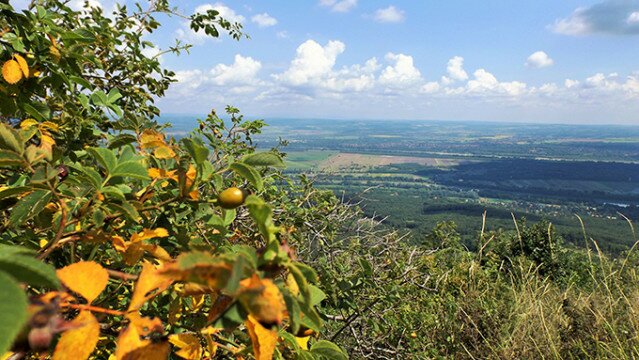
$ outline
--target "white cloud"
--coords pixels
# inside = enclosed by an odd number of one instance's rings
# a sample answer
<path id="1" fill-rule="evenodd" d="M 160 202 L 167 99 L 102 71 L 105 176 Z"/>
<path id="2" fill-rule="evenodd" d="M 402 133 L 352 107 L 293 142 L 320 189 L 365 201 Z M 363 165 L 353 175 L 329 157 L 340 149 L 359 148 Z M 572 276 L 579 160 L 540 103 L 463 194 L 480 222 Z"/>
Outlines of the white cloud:
<path id="1" fill-rule="evenodd" d="M 564 87 L 568 89 L 578 86 L 581 83 L 577 80 L 570 79 L 566 79 L 564 82 Z"/>
<path id="2" fill-rule="evenodd" d="M 276 33 L 276 36 L 279 38 L 284 39 L 289 37 L 289 35 L 287 31 L 280 31 Z"/>
<path id="3" fill-rule="evenodd" d="M 549 57 L 544 51 L 537 51 L 530 55 L 527 59 L 525 66 L 532 68 L 542 68 L 551 66 L 554 64 L 554 60 Z"/>
<path id="4" fill-rule="evenodd" d="M 379 76 L 379 80 L 381 84 L 393 87 L 401 87 L 415 84 L 421 80 L 421 72 L 414 66 L 414 62 L 412 56 L 401 54 L 388 53 L 385 57 L 387 61 L 393 64 L 386 67 Z"/>
<path id="5" fill-rule="evenodd" d="M 384 23 L 396 23 L 404 21 L 405 17 L 404 11 L 399 9 L 392 5 L 382 9 L 378 9 L 375 13 L 373 17 L 376 21 Z"/>
<path id="6" fill-rule="evenodd" d="M 259 14 L 252 16 L 251 21 L 255 23 L 260 27 L 268 27 L 276 25 L 279 22 L 275 18 L 271 16 L 267 13 L 261 13 L 263 14 Z"/>
<path id="7" fill-rule="evenodd" d="M 357 5 L 357 0 L 320 0 L 320 5 L 325 7 L 329 7 L 333 12 L 348 12 Z"/>
<path id="8" fill-rule="evenodd" d="M 447 72 L 450 78 L 454 80 L 464 81 L 468 79 L 468 75 L 463 67 L 464 58 L 459 56 L 455 56 L 448 61 L 447 66 Z"/>
<path id="9" fill-rule="evenodd" d="M 307 40 L 299 45 L 288 66 L 279 72 L 265 74 L 263 68 L 272 68 L 272 64 L 265 66 L 257 59 L 238 54 L 231 63 L 214 65 L 207 69 L 191 69 L 176 72 L 179 83 L 172 87 L 167 98 L 160 101 L 174 109 L 186 109 L 190 112 L 207 110 L 204 106 L 224 104 L 233 104 L 251 111 L 267 112 L 274 108 L 284 117 L 302 113 L 308 116 L 345 116 L 378 117 L 382 116 L 413 117 L 426 113 L 431 117 L 449 116 L 481 118 L 482 114 L 501 114 L 501 119 L 520 120 L 550 119 L 555 110 L 571 118 L 583 117 L 596 120 L 595 114 L 601 118 L 614 110 L 627 115 L 639 110 L 639 71 L 625 77 L 616 73 L 597 73 L 581 79 L 566 79 L 561 82 L 548 82 L 537 84 L 528 84 L 513 78 L 502 82 L 492 73 L 483 68 L 467 74 L 462 56 L 452 57 L 440 70 L 445 75 L 438 81 L 424 79 L 421 71 L 415 65 L 413 57 L 407 54 L 387 53 L 382 62 L 374 57 L 362 62 L 338 66 L 340 57 L 347 49 L 343 42 L 334 40 L 321 44 L 313 40 Z M 552 121 L 562 121 L 555 116 Z M 616 121 L 631 121 L 627 118 Z"/>
<path id="10" fill-rule="evenodd" d="M 263 65 L 258 61 L 250 57 L 244 57 L 238 54 L 236 54 L 234 58 L 234 63 L 230 65 L 220 64 L 216 65 L 210 72 L 211 76 L 211 80 L 214 84 L 219 86 L 233 84 L 240 84 L 244 85 L 257 83 L 257 75 Z"/>
<path id="11" fill-rule="evenodd" d="M 588 7 L 580 7 L 574 10 L 572 14 L 566 18 L 558 19 L 549 28 L 553 31 L 560 34 L 577 36 L 595 34 L 597 33 L 602 34 L 625 35 L 639 34 L 639 2 L 635 0 L 606 0 Z"/>
<path id="12" fill-rule="evenodd" d="M 235 10 L 227 6 L 221 2 L 217 2 L 213 4 L 206 3 L 208 4 L 203 4 L 196 7 L 194 13 L 204 13 L 210 10 L 215 10 L 219 12 L 219 16 L 231 22 L 238 22 L 242 23 L 246 20 L 244 16 L 236 13 Z"/>
<path id="13" fill-rule="evenodd" d="M 279 80 L 285 82 L 291 85 L 302 85 L 324 76 L 330 73 L 335 63 L 337 56 L 345 51 L 345 44 L 339 41 L 329 41 L 327 45 L 322 46 L 313 40 L 307 40 L 296 49 L 296 57 L 292 60 L 289 68 L 283 73 L 275 77 Z"/>
<path id="14" fill-rule="evenodd" d="M 245 17 L 237 13 L 231 8 L 220 2 L 217 2 L 213 4 L 208 3 L 200 5 L 194 9 L 194 13 L 204 13 L 210 10 L 215 10 L 219 12 L 219 16 L 231 22 L 245 23 L 246 19 Z M 204 43 L 205 41 L 213 38 L 205 33 L 202 29 L 196 32 L 191 29 L 188 21 L 184 21 L 179 29 L 176 30 L 177 37 L 190 43 L 200 45 Z"/>
<path id="15" fill-rule="evenodd" d="M 420 91 L 424 93 L 430 94 L 435 93 L 439 91 L 441 87 L 439 83 L 437 82 L 428 82 L 421 87 Z"/>

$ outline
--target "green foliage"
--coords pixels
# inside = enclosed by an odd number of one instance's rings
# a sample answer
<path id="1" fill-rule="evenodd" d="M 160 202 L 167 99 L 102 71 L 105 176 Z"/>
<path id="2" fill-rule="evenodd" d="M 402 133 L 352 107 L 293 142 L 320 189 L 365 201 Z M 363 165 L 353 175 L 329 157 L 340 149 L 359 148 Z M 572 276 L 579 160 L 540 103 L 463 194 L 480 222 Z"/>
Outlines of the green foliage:
<path id="1" fill-rule="evenodd" d="M 319 308 L 325 297 L 315 270 L 301 262 L 287 241 L 295 224 L 305 222 L 300 205 L 292 205 L 291 200 L 303 195 L 281 175 L 282 155 L 277 149 L 256 153 L 253 138 L 265 124 L 260 120 L 246 120 L 237 109 L 227 106 L 225 120 L 212 111 L 195 130 L 179 141 L 170 137 L 154 119 L 160 113 L 153 100 L 163 95 L 173 79 L 173 72 L 161 68 L 158 57 L 145 57 L 144 49 L 154 45 L 142 38 L 161 26 L 154 16 L 171 15 L 189 19 L 191 28 L 217 37 L 222 30 L 237 40 L 243 37 L 242 26 L 223 19 L 216 10 L 184 17 L 163 1 L 117 7 L 111 17 L 94 7 L 75 12 L 61 0 L 34 1 L 27 11 L 17 12 L 7 3 L 0 4 L 0 63 L 11 62 L 0 81 L 0 250 L 0 274 L 3 285 L 0 307 L 11 315 L 2 325 L 0 355 L 12 343 L 12 350 L 21 356 L 50 351 L 54 358 L 167 358 L 172 346 L 175 356 L 188 359 L 226 357 L 265 359 L 291 352 L 311 359 L 333 354 L 346 358 L 338 346 L 313 338 L 307 346 L 298 344 L 301 328 L 320 334 L 324 326 Z M 249 195 L 232 210 L 220 208 L 217 197 L 223 190 L 237 187 Z M 163 52 L 181 53 L 190 46 L 179 43 Z M 279 333 L 288 334 L 294 344 L 280 341 Z M 21 338 L 13 341 L 26 320 L 28 324 Z M 314 206 L 304 209 L 311 214 L 319 212 Z"/>
<path id="2" fill-rule="evenodd" d="M 0 271 L 0 310 L 3 315 L 3 320 L 0 324 L 0 353 L 5 353 L 10 347 L 15 337 L 16 337 L 27 320 L 27 298 L 16 280 L 12 278 L 8 275 Z"/>

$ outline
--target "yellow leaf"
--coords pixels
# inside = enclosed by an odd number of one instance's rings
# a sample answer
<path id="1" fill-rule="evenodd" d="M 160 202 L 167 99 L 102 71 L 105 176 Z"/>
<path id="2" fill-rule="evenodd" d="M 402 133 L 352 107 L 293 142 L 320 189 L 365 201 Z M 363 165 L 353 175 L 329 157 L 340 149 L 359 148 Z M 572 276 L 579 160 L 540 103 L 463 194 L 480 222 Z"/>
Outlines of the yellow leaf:
<path id="1" fill-rule="evenodd" d="M 29 69 L 28 65 L 26 61 L 22 56 L 18 54 L 14 54 L 14 58 L 19 65 L 21 70 L 24 77 L 27 78 L 29 77 Z"/>
<path id="2" fill-rule="evenodd" d="M 161 133 L 154 130 L 145 130 L 140 136 L 140 144 L 142 149 L 146 149 L 153 148 L 161 146 L 166 145 L 164 139 L 164 134 Z"/>
<path id="3" fill-rule="evenodd" d="M 56 46 L 52 45 L 49 46 L 49 51 L 52 56 L 53 57 L 55 62 L 57 63 L 61 57 L 61 54 L 59 50 Z"/>
<path id="4" fill-rule="evenodd" d="M 308 350 L 308 344 L 310 337 L 311 336 L 307 336 L 305 337 L 295 337 L 295 339 L 300 348 L 304 350 Z"/>
<path id="5" fill-rule="evenodd" d="M 136 284 L 131 300 L 128 311 L 138 310 L 143 304 L 156 295 L 167 289 L 173 281 L 159 272 L 158 268 L 149 262 L 145 262 Z"/>
<path id="6" fill-rule="evenodd" d="M 38 123 L 35 119 L 30 118 L 23 120 L 20 124 L 20 128 L 22 129 L 26 129 L 38 124 Z"/>
<path id="7" fill-rule="evenodd" d="M 2 71 L 2 75 L 6 82 L 10 84 L 15 84 L 21 80 L 23 76 L 22 70 L 21 70 L 20 66 L 17 61 L 13 60 L 8 60 L 3 64 Z"/>
<path id="8" fill-rule="evenodd" d="M 213 336 L 224 329 L 217 328 L 209 326 L 200 331 L 204 338 L 206 342 L 206 349 L 205 354 L 207 358 L 211 359 L 215 358 L 216 353 L 219 345 L 214 339 L 213 341 Z"/>
<path id="9" fill-rule="evenodd" d="M 198 360 L 202 358 L 202 354 L 203 350 L 201 345 L 200 340 L 195 334 L 189 333 L 183 333 L 179 334 L 174 334 L 169 336 L 169 342 L 180 350 L 175 352 L 175 354 L 180 357 L 187 360 Z"/>
<path id="10" fill-rule="evenodd" d="M 292 274 L 289 273 L 286 280 L 286 284 L 288 288 L 293 295 L 298 296 L 300 292 L 299 289 L 299 287 L 295 279 Z"/>
<path id="11" fill-rule="evenodd" d="M 166 145 L 164 145 L 157 147 L 154 151 L 154 156 L 159 159 L 167 159 L 174 158 L 176 155 L 172 148 Z"/>
<path id="12" fill-rule="evenodd" d="M 261 279 L 255 274 L 250 278 L 240 281 L 241 291 L 239 299 L 244 308 L 253 316 L 255 320 L 268 326 L 276 325 L 280 325 L 284 317 L 286 306 L 282 295 L 277 286 L 269 279 Z"/>
<path id="13" fill-rule="evenodd" d="M 156 318 L 141 317 L 138 313 L 127 315 L 130 323 L 120 334 L 117 339 L 116 356 L 116 360 L 144 360 L 167 359 L 169 354 L 170 345 L 167 341 L 161 340 L 157 340 L 152 336 L 159 335 L 161 337 L 164 333 L 164 328 L 160 320 Z"/>
<path id="14" fill-rule="evenodd" d="M 163 228 L 158 228 L 154 229 L 145 229 L 141 232 L 133 235 L 132 236 L 130 240 L 132 243 L 158 237 L 168 237 L 169 235 L 167 230 Z"/>
<path id="15" fill-rule="evenodd" d="M 106 288 L 108 282 L 109 276 L 108 272 L 101 266 L 95 262 L 87 261 L 81 261 L 67 266 L 61 269 L 57 270 L 57 276 L 67 288 L 81 295 L 90 303 Z"/>
<path id="16" fill-rule="evenodd" d="M 44 248 L 48 243 L 48 240 L 46 239 L 40 239 L 39 244 L 40 248 Z"/>
<path id="17" fill-rule="evenodd" d="M 245 323 L 253 345 L 253 349 L 256 360 L 271 360 L 278 340 L 277 330 L 268 330 L 260 324 L 253 316 L 249 315 L 247 320 Z"/>
<path id="18" fill-rule="evenodd" d="M 73 328 L 64 332 L 58 341 L 53 356 L 53 360 L 78 360 L 87 359 L 91 354 L 98 343 L 100 326 L 96 318 L 88 311 L 81 311 L 79 314 L 70 324 Z"/>

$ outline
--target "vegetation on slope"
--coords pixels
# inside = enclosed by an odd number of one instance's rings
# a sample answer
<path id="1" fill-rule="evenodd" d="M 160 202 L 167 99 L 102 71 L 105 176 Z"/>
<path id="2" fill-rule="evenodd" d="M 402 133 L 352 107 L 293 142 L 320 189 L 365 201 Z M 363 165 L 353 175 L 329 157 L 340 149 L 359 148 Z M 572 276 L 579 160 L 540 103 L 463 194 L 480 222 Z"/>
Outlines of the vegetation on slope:
<path id="1" fill-rule="evenodd" d="M 465 248 L 453 223 L 441 223 L 427 235 L 410 240 L 404 235 L 384 229 L 355 207 L 341 202 L 331 191 L 319 190 L 304 174 L 295 180 L 281 173 L 282 155 L 279 148 L 256 153 L 252 141 L 265 123 L 245 120 L 235 108 L 228 107 L 226 122 L 213 112 L 191 134 L 176 142 L 153 120 L 159 112 L 152 100 L 164 94 L 174 75 L 160 67 L 157 57 L 145 57 L 142 35 L 159 27 L 154 13 L 178 15 L 163 1 L 152 2 L 149 8 L 120 9 L 109 19 L 98 9 L 77 13 L 56 0 L 35 2 L 29 11 L 18 13 L 7 2 L 0 3 L 0 59 L 3 69 L 0 91 L 0 311 L 0 353 L 11 350 L 11 359 L 49 355 L 55 359 L 224 358 L 280 358 L 319 359 L 362 358 L 631 358 L 639 356 L 639 326 L 635 312 L 639 296 L 638 255 L 633 249 L 613 259 L 600 252 L 596 242 L 584 235 L 585 249 L 566 248 L 550 222 L 517 222 L 516 232 L 479 230 L 475 252 Z M 241 27 L 221 19 L 215 11 L 190 17 L 191 26 L 215 36 L 223 29 L 240 38 Z M 186 47 L 178 44 L 169 51 L 179 52 Z"/>

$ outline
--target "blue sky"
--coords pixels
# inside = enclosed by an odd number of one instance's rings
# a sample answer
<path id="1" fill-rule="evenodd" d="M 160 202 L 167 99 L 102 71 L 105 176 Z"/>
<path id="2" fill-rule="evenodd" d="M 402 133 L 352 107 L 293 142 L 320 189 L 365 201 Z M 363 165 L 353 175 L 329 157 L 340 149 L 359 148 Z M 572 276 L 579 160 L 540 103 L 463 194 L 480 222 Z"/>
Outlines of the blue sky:
<path id="1" fill-rule="evenodd" d="M 191 31 L 183 21 L 175 18 L 166 20 L 164 29 L 147 37 L 163 50 L 177 38 L 195 44 L 189 56 L 162 55 L 162 65 L 176 71 L 180 80 L 159 103 L 163 111 L 169 113 L 198 114 L 231 104 L 252 115 L 266 117 L 487 120 L 539 122 L 639 124 L 639 0 L 532 0 L 528 1 L 494 0 L 401 1 L 397 0 L 261 0 L 216 2 L 196 1 L 173 2 L 185 13 L 214 8 L 230 19 L 242 21 L 251 39 L 236 42 L 228 38 L 208 39 Z M 90 0 L 108 10 L 115 0 Z"/>

